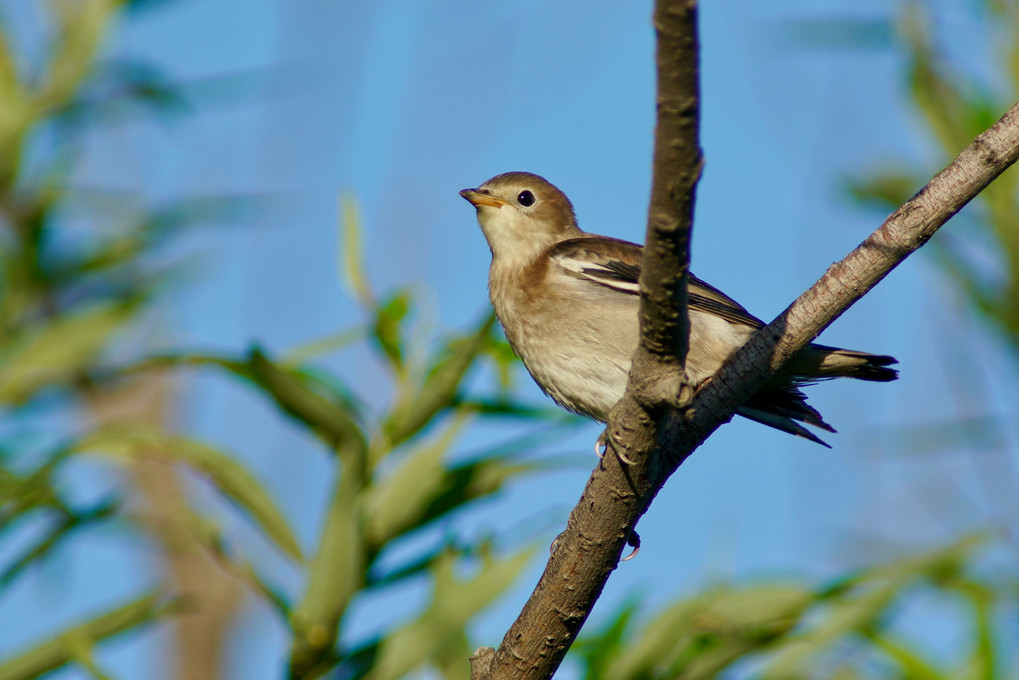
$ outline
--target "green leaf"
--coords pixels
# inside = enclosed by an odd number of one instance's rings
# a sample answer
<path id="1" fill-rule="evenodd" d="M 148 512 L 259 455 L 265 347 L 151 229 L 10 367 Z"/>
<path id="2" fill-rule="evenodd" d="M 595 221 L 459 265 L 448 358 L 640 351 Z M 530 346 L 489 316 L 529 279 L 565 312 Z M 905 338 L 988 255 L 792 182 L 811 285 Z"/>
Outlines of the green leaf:
<path id="1" fill-rule="evenodd" d="M 295 368 L 319 356 L 339 351 L 366 337 L 366 332 L 363 328 L 357 327 L 328 336 L 310 341 L 285 353 L 282 362 L 287 368 Z"/>
<path id="2" fill-rule="evenodd" d="M 443 441 L 438 444 L 424 447 L 416 452 L 388 478 L 374 487 L 366 500 L 367 534 L 371 545 L 377 549 L 403 533 L 421 528 L 473 501 L 495 493 L 508 481 L 518 476 L 556 465 L 558 461 L 543 460 L 516 463 L 498 458 L 470 461 L 450 467 L 443 466 L 442 457 L 450 442 Z"/>
<path id="3" fill-rule="evenodd" d="M 863 631 L 863 633 L 875 648 L 882 652 L 900 668 L 902 673 L 901 677 L 913 680 L 950 680 L 949 676 L 944 675 L 930 663 L 922 658 L 918 653 L 907 646 L 875 631 Z"/>
<path id="4" fill-rule="evenodd" d="M 363 457 L 368 445 L 360 426 L 357 422 L 358 408 L 340 386 L 308 370 L 294 368 L 272 361 L 259 347 L 254 347 L 244 361 L 228 357 L 202 354 L 172 354 L 156 356 L 125 368 L 120 372 L 129 373 L 179 366 L 219 368 L 258 387 L 286 414 L 305 425 L 331 448 L 339 450 L 343 456 Z"/>
<path id="5" fill-rule="evenodd" d="M 76 660 L 83 645 L 90 646 L 126 631 L 137 628 L 171 612 L 171 608 L 159 593 L 153 592 L 142 596 L 61 633 L 0 663 L 0 678 L 7 680 L 29 680 L 61 667 Z"/>
<path id="6" fill-rule="evenodd" d="M 409 291 L 398 291 L 376 308 L 373 326 L 373 338 L 394 370 L 400 374 L 404 368 L 405 346 L 402 329 L 403 324 L 411 308 L 411 299 Z"/>
<path id="7" fill-rule="evenodd" d="M 377 482 L 368 490 L 365 501 L 366 533 L 370 545 L 378 549 L 391 539 L 407 530 L 419 527 L 426 510 L 444 490 L 446 478 L 449 472 L 442 461 L 466 420 L 461 418 L 449 428 L 437 442 L 410 454 L 388 478 Z"/>
<path id="8" fill-rule="evenodd" d="M 119 4 L 120 0 L 80 0 L 76 2 L 67 2 L 56 5 L 59 31 L 53 43 L 43 81 L 36 96 L 38 108 L 47 112 L 65 105 L 80 88 L 82 82 L 94 66 L 95 58 L 106 33 L 113 21 L 114 14 Z"/>
<path id="9" fill-rule="evenodd" d="M 269 494 L 244 466 L 227 454 L 190 439 L 145 428 L 132 426 L 107 428 L 96 431 L 76 443 L 74 449 L 81 452 L 92 451 L 113 457 L 128 459 L 147 457 L 182 463 L 205 475 L 218 490 L 242 509 L 282 553 L 298 561 L 302 559 L 299 545 L 291 529 Z"/>
<path id="10" fill-rule="evenodd" d="M 921 579 L 926 579 L 937 585 L 951 584 L 956 581 L 969 555 L 980 542 L 980 537 L 967 537 L 948 547 L 917 556 L 912 556 L 860 572 L 819 593 L 828 603 L 826 610 L 816 616 L 816 624 L 783 646 L 770 662 L 763 677 L 770 678 L 787 678 L 805 674 L 813 666 L 817 657 L 832 649 L 834 643 L 852 633 L 864 633 L 875 630 L 893 602 L 912 584 Z"/>
<path id="11" fill-rule="evenodd" d="M 495 320 L 494 315 L 489 315 L 472 334 L 455 338 L 446 343 L 433 362 L 423 385 L 418 389 L 403 389 L 387 419 L 384 428 L 387 434 L 390 448 L 394 448 L 419 432 L 432 421 L 436 414 L 452 405 L 466 373 L 487 345 Z"/>
<path id="12" fill-rule="evenodd" d="M 144 253 L 153 251 L 180 234 L 184 229 L 204 224 L 223 224 L 238 220 L 258 206 L 257 198 L 245 195 L 216 195 L 183 198 L 141 213 L 124 206 L 129 205 L 128 198 L 119 192 L 110 195 L 100 192 L 78 192 L 68 201 L 73 206 L 97 214 L 99 218 L 117 222 L 130 221 L 130 226 L 112 236 L 93 240 L 86 248 L 56 257 L 47 267 L 49 281 L 56 284 L 79 285 L 91 275 L 108 277 L 115 276 L 117 267 L 134 266 L 125 274 L 152 278 L 153 272 L 147 269 L 142 270 L 137 258 Z M 163 270 L 156 270 L 157 276 Z"/>
<path id="13" fill-rule="evenodd" d="M 966 578 L 962 578 L 950 584 L 951 589 L 960 594 L 968 601 L 972 609 L 973 627 L 973 639 L 970 653 L 966 666 L 967 676 L 987 680 L 992 680 L 997 677 L 998 657 L 996 650 L 994 626 L 993 621 L 995 597 L 994 592 L 986 585 L 978 581 Z"/>
<path id="14" fill-rule="evenodd" d="M 637 599 L 631 599 L 615 612 L 610 620 L 599 631 L 583 635 L 577 640 L 572 649 L 573 654 L 582 657 L 585 667 L 584 680 L 616 680 L 607 674 L 608 668 L 613 659 L 621 657 L 628 648 L 627 637 L 630 632 L 632 621 L 640 607 Z"/>
<path id="15" fill-rule="evenodd" d="M 274 363 L 257 347 L 249 353 L 248 366 L 256 383 L 265 389 L 283 411 L 308 426 L 332 449 L 363 457 L 367 450 L 367 444 L 360 428 L 353 418 L 347 405 L 329 399 L 310 388 L 306 378 L 293 370 Z"/>
<path id="16" fill-rule="evenodd" d="M 294 634 L 290 658 L 290 677 L 316 677 L 339 661 L 334 652 L 340 621 L 352 597 L 363 587 L 368 560 L 368 549 L 362 533 L 360 502 L 363 494 L 361 475 L 355 473 L 339 474 L 319 541 L 319 550 L 309 566 L 307 590 L 290 620 Z"/>
<path id="17" fill-rule="evenodd" d="M 897 170 L 883 169 L 879 171 L 868 172 L 865 177 L 851 178 L 846 181 L 846 188 L 851 197 L 860 203 L 871 204 L 878 208 L 888 211 L 896 209 L 908 200 L 918 189 L 924 185 L 924 181 L 913 173 L 905 169 Z"/>
<path id="18" fill-rule="evenodd" d="M 841 598 L 833 603 L 830 611 L 819 625 L 784 646 L 769 663 L 763 677 L 776 679 L 801 676 L 813 666 L 818 656 L 830 650 L 835 642 L 851 633 L 869 629 L 875 626 L 899 591 L 899 583 L 891 582 L 862 594 Z"/>
<path id="19" fill-rule="evenodd" d="M 374 310 L 377 306 L 376 299 L 364 269 L 361 241 L 362 228 L 359 207 L 355 198 L 348 196 L 341 200 L 343 243 L 340 261 L 340 270 L 346 274 L 347 282 L 357 299 L 366 310 Z"/>
<path id="20" fill-rule="evenodd" d="M 615 679 L 652 677 L 689 679 L 715 677 L 722 669 L 753 651 L 762 649 L 793 629 L 815 598 L 811 590 L 791 585 L 774 584 L 756 586 L 713 589 L 665 609 L 637 633 L 616 658 L 610 660 L 602 677 Z"/>
<path id="21" fill-rule="evenodd" d="M 94 361 L 113 336 L 135 313 L 138 306 L 131 304 L 97 306 L 60 316 L 30 328 L 0 348 L 0 403 L 15 405 L 22 404 L 42 387 L 67 382 L 81 375 Z"/>
<path id="22" fill-rule="evenodd" d="M 54 507 L 64 511 L 65 507 L 54 487 L 52 476 L 55 469 L 69 454 L 65 447 L 49 454 L 46 460 L 35 468 L 31 473 L 21 476 L 5 470 L 2 493 L 0 497 L 0 529 L 5 527 L 16 518 L 24 513 L 39 507 Z"/>
<path id="23" fill-rule="evenodd" d="M 4 32 L 0 29 L 0 183 L 6 185 L 17 175 L 21 157 L 20 149 L 27 131 L 32 122 L 32 114 L 25 86 L 19 78 L 18 64 Z"/>
<path id="24" fill-rule="evenodd" d="M 923 14 L 924 10 L 916 4 L 906 5 L 902 26 L 912 61 L 909 74 L 911 92 L 916 106 L 924 116 L 931 130 L 947 153 L 953 156 L 962 150 L 980 130 L 967 129 L 972 119 L 968 114 L 969 100 L 954 74 L 949 73 L 946 65 L 939 60 L 932 45 L 927 17 Z"/>
<path id="25" fill-rule="evenodd" d="M 122 122 L 124 114 L 142 112 L 165 118 L 190 112 L 189 104 L 181 88 L 171 84 L 163 72 L 151 64 L 122 57 L 103 60 L 94 66 L 87 80 L 53 116 L 53 123 L 64 128 L 75 130 L 104 121 Z M 191 199 L 184 199 L 182 203 L 189 203 Z"/>
<path id="26" fill-rule="evenodd" d="M 455 573 L 456 557 L 452 552 L 437 562 L 434 569 L 435 587 L 431 603 L 417 619 L 389 634 L 379 645 L 373 669 L 366 677 L 372 680 L 398 680 L 426 663 L 445 663 L 450 648 L 455 648 L 463 640 L 464 630 L 470 620 L 513 584 L 534 555 L 534 550 L 526 550 L 504 559 L 485 556 L 474 577 L 460 580 Z"/>
<path id="27" fill-rule="evenodd" d="M 514 369 L 520 365 L 515 353 L 509 343 L 504 339 L 501 334 L 490 336 L 483 353 L 492 360 L 498 376 L 500 388 L 507 392 L 513 383 Z"/>
<path id="28" fill-rule="evenodd" d="M 20 137 L 27 121 L 24 104 L 25 88 L 20 79 L 17 61 L 4 31 L 0 31 L 0 104 L 0 141 L 0 148 L 8 145 L 13 138 Z M 7 159 L 4 163 L 16 162 L 18 159 Z"/>
<path id="29" fill-rule="evenodd" d="M 469 663 L 464 663 L 464 659 L 469 659 L 476 646 L 472 646 L 470 640 L 463 629 L 448 636 L 447 641 L 443 644 L 439 644 L 432 655 L 431 664 L 438 672 L 440 677 L 444 680 L 470 680 L 471 674 Z"/>
<path id="30" fill-rule="evenodd" d="M 220 526 L 190 508 L 178 509 L 175 519 L 185 527 L 193 538 L 217 560 L 220 565 L 272 605 L 285 623 L 288 623 L 292 613 L 290 604 L 284 594 L 274 587 L 270 586 L 253 565 L 230 554 L 229 550 L 224 540 Z"/>
<path id="31" fill-rule="evenodd" d="M 60 520 L 41 537 L 8 564 L 0 573 L 0 590 L 8 586 L 30 565 L 46 557 L 68 534 L 113 517 L 119 509 L 119 501 L 110 499 L 103 501 L 96 505 L 82 511 L 70 513 L 64 512 Z"/>

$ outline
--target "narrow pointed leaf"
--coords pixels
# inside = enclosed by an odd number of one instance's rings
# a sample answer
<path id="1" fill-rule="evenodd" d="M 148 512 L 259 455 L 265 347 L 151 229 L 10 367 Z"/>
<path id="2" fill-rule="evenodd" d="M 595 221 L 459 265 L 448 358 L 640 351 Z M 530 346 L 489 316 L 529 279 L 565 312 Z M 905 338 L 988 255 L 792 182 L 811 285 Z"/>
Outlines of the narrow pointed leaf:
<path id="1" fill-rule="evenodd" d="M 27 331 L 5 347 L 0 347 L 0 403 L 17 405 L 23 403 L 42 387 L 66 382 L 77 376 L 92 363 L 113 336 L 136 311 L 135 305 L 122 304 L 98 306 L 56 318 Z"/>
<path id="2" fill-rule="evenodd" d="M 294 632 L 290 660 L 290 677 L 310 677 L 315 669 L 329 668 L 337 661 L 334 651 L 341 619 L 352 597 L 363 587 L 368 558 L 368 551 L 362 532 L 360 505 L 362 494 L 360 475 L 348 471 L 338 477 L 319 542 L 319 550 L 310 563 L 307 589 L 290 622 Z"/>
<path id="3" fill-rule="evenodd" d="M 531 461 L 518 463 L 496 458 L 472 461 L 445 468 L 441 461 L 443 452 L 438 446 L 426 447 L 414 455 L 389 478 L 374 489 L 367 503 L 369 522 L 368 535 L 373 546 L 380 547 L 386 542 L 406 532 L 421 528 L 473 501 L 495 493 L 507 482 L 516 477 L 556 465 L 558 461 Z"/>
<path id="4" fill-rule="evenodd" d="M 9 562 L 0 573 L 0 591 L 8 586 L 28 567 L 46 557 L 68 534 L 113 517 L 119 508 L 119 501 L 110 498 L 82 511 L 69 514 L 63 517 L 40 538 L 18 556 Z"/>
<path id="5" fill-rule="evenodd" d="M 370 310 L 376 307 L 375 297 L 364 268 L 361 241 L 362 228 L 358 202 L 352 197 L 345 197 L 341 202 L 343 240 L 343 251 L 340 260 L 340 271 L 345 273 L 348 284 L 358 300 L 364 308 Z"/>
<path id="6" fill-rule="evenodd" d="M 863 633 L 875 647 L 886 655 L 901 669 L 902 677 L 912 680 L 950 680 L 949 676 L 943 674 L 909 647 L 886 636 L 873 631 L 867 631 Z"/>
<path id="7" fill-rule="evenodd" d="M 403 325 L 411 308 L 411 300 L 409 291 L 399 291 L 380 304 L 375 311 L 372 337 L 394 371 L 401 375 L 404 367 L 405 349 L 405 340 L 403 336 Z"/>
<path id="8" fill-rule="evenodd" d="M 435 569 L 435 589 L 431 604 L 417 619 L 391 633 L 380 644 L 373 670 L 366 676 L 371 680 L 398 680 L 423 665 L 444 659 L 449 648 L 460 640 L 469 621 L 511 585 L 533 557 L 534 551 L 528 550 L 504 559 L 486 557 L 475 577 L 464 580 L 457 578 L 454 568 L 456 559 L 452 554 L 438 562 Z"/>
<path id="9" fill-rule="evenodd" d="M 272 362 L 263 352 L 256 348 L 250 352 L 248 363 L 253 377 L 268 392 L 283 411 L 308 426 L 332 449 L 357 452 L 357 455 L 363 455 L 367 447 L 362 431 L 343 404 L 330 400 L 310 388 L 307 383 L 295 372 Z"/>
<path id="10" fill-rule="evenodd" d="M 431 422 L 436 414 L 452 405 L 466 373 L 489 342 L 494 322 L 494 315 L 489 315 L 473 334 L 457 338 L 447 343 L 437 358 L 433 360 L 431 368 L 421 388 L 403 393 L 387 420 L 386 429 L 392 448 L 410 438 Z"/>
<path id="11" fill-rule="evenodd" d="M 66 630 L 48 640 L 5 660 L 0 660 L 0 678 L 7 680 L 30 680 L 75 661 L 76 641 L 95 644 L 126 631 L 148 624 L 171 610 L 159 593 L 153 592 L 140 597 L 76 626 Z"/>
<path id="12" fill-rule="evenodd" d="M 185 508 L 182 515 L 180 509 L 174 518 L 183 524 L 193 538 L 224 568 L 273 606 L 284 622 L 288 622 L 291 615 L 291 606 L 284 594 L 269 584 L 251 564 L 230 554 L 218 524 L 204 517 L 190 508 Z"/>
<path id="13" fill-rule="evenodd" d="M 112 427 L 95 432 L 79 441 L 74 448 L 79 451 L 95 451 L 105 455 L 129 459 L 147 457 L 182 463 L 207 477 L 219 491 L 244 511 L 281 552 L 297 561 L 301 560 L 300 547 L 289 525 L 267 491 L 251 474 L 246 467 L 227 454 L 206 445 L 187 438 L 140 427 Z"/>

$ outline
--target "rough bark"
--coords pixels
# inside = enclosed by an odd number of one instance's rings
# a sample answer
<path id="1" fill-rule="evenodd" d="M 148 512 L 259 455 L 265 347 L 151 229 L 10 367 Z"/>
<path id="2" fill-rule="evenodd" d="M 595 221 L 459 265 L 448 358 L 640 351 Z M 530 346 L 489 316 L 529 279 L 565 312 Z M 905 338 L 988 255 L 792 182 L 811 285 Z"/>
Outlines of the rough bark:
<path id="1" fill-rule="evenodd" d="M 688 345 L 687 291 L 690 229 L 692 223 L 696 183 L 700 177 L 702 158 L 699 142 L 697 13 L 695 0 L 658 0 L 654 16 L 658 85 L 653 180 L 641 280 L 641 341 L 634 358 L 628 390 L 641 406 L 621 423 L 650 432 L 654 430 L 652 414 L 669 413 L 669 406 L 681 406 L 690 396 L 684 368 Z M 570 519 L 535 591 L 497 650 L 479 649 L 472 658 L 472 678 L 548 678 L 555 672 L 582 626 L 616 564 L 636 520 L 646 509 L 642 497 L 626 479 L 627 471 L 613 465 L 596 470 Z"/>

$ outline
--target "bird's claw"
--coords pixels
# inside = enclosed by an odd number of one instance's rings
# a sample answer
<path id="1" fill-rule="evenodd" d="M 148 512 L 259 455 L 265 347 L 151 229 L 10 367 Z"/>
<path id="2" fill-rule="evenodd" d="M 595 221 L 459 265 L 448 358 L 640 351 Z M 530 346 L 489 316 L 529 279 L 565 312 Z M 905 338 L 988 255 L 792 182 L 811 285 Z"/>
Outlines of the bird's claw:
<path id="1" fill-rule="evenodd" d="M 641 542 L 639 535 L 636 531 L 631 531 L 631 532 L 627 539 L 627 545 L 631 546 L 633 549 L 630 554 L 620 560 L 621 561 L 627 561 L 637 556 L 640 550 Z"/>
<path id="2" fill-rule="evenodd" d="M 603 460 L 610 447 L 609 435 L 606 430 L 601 433 L 596 441 L 595 448 L 595 452 L 598 457 Z M 621 463 L 629 466 L 635 463 L 624 455 L 614 444 L 611 449 Z"/>
<path id="3" fill-rule="evenodd" d="M 686 378 L 681 382 L 679 391 L 676 396 L 675 407 L 681 410 L 685 409 L 692 404 L 694 397 L 697 392 L 688 380 Z"/>

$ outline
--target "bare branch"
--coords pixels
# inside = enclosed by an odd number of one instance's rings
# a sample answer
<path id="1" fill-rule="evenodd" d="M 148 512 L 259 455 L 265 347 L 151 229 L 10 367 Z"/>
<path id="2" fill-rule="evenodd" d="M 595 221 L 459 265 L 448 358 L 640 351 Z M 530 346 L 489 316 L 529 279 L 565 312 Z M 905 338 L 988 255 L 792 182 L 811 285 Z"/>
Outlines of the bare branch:
<path id="1" fill-rule="evenodd" d="M 650 407 L 674 403 L 687 384 L 683 369 L 688 348 L 689 326 L 687 311 L 687 292 L 690 232 L 692 225 L 696 185 L 701 173 L 702 157 L 698 139 L 699 121 L 698 43 L 696 2 L 691 0 L 657 2 L 654 20 L 657 38 L 657 121 L 655 135 L 653 178 L 641 278 L 640 343 L 634 356 L 631 377 L 644 376 L 649 379 L 631 383 L 630 388 L 638 399 Z"/>
<path id="2" fill-rule="evenodd" d="M 641 278 L 641 342 L 634 356 L 627 393 L 637 415 L 622 418 L 624 423 L 641 421 L 653 431 L 652 413 L 669 413 L 668 405 L 679 405 L 691 395 L 683 367 L 688 347 L 687 291 L 690 229 L 692 223 L 696 183 L 700 177 L 702 158 L 698 140 L 699 120 L 698 49 L 695 0 L 657 0 L 654 19 L 657 36 L 658 89 L 653 181 Z M 572 644 L 618 560 L 633 525 L 646 507 L 614 465 L 610 476 L 597 469 L 557 543 L 546 570 L 527 604 L 495 653 L 481 648 L 472 658 L 472 678 L 550 678 Z M 614 416 L 609 423 L 622 420 Z"/>
<path id="3" fill-rule="evenodd" d="M 986 131 L 977 137 L 953 162 L 940 172 L 917 194 L 889 216 L 877 230 L 841 261 L 832 265 L 822 277 L 764 329 L 758 332 L 698 394 L 691 408 L 693 413 L 685 439 L 695 446 L 722 423 L 730 420 L 733 409 L 760 387 L 792 355 L 812 340 L 907 257 L 930 239 L 939 228 L 1019 158 L 1019 106 L 1018 102 Z"/>

